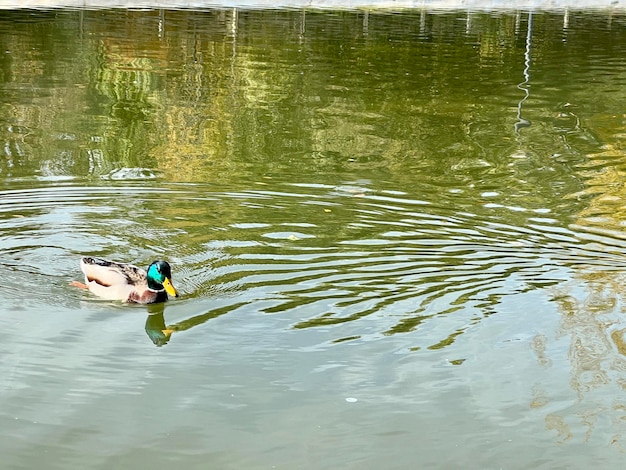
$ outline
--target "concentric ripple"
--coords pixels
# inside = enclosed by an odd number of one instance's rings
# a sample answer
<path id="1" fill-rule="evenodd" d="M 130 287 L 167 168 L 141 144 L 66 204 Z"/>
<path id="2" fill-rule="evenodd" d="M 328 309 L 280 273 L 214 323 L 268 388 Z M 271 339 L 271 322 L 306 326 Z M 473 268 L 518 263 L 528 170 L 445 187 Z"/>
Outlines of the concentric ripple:
<path id="1" fill-rule="evenodd" d="M 171 307 L 169 327 L 178 332 L 202 325 L 209 319 L 226 314 L 249 315 L 278 316 L 289 329 L 324 328 L 331 343 L 412 333 L 409 346 L 411 350 L 444 348 L 482 319 L 497 312 L 503 297 L 550 288 L 570 278 L 580 266 L 602 271 L 621 270 L 624 240 L 582 229 L 572 230 L 542 211 L 526 211 L 505 222 L 497 204 L 476 206 L 477 211 L 454 209 L 454 202 L 433 204 L 425 197 L 415 200 L 398 190 L 377 190 L 352 184 L 338 186 L 273 183 L 274 186 L 235 191 L 211 187 L 128 182 L 117 185 L 81 187 L 72 183 L 35 189 L 3 191 L 0 208 L 3 214 L 0 263 L 11 272 L 2 294 L 17 305 L 25 301 L 45 303 L 46 294 L 31 295 L 36 286 L 49 285 L 63 291 L 67 279 L 80 277 L 75 259 L 85 252 L 146 265 L 156 256 L 168 258 L 175 267 L 175 280 L 183 295 L 184 314 Z"/>

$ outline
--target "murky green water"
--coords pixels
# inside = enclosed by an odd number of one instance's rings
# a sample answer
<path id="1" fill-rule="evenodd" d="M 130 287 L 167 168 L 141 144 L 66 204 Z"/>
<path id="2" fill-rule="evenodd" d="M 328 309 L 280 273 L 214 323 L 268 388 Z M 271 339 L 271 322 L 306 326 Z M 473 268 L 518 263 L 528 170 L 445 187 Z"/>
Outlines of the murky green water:
<path id="1" fill-rule="evenodd" d="M 625 177 L 626 16 L 620 13 L 384 13 L 289 11 L 70 11 L 0 13 L 0 259 L 1 273 L 0 449 L 2 468 L 280 468 L 341 469 L 420 468 L 622 468 L 626 446 Z M 156 257 L 170 260 L 181 298 L 151 308 L 101 301 L 67 284 L 81 277 L 77 261 L 83 253 L 146 265 Z"/>

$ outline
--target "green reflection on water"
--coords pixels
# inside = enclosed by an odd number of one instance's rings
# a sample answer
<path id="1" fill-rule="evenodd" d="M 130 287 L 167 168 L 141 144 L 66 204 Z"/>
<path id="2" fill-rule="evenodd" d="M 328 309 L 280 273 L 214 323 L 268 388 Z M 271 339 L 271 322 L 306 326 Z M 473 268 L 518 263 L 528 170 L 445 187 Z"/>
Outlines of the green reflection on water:
<path id="1" fill-rule="evenodd" d="M 622 96 L 616 86 L 625 72 L 593 75 L 593 86 L 586 85 L 594 70 L 615 65 L 602 60 L 620 56 L 624 33 L 622 16 L 602 14 L 572 17 L 566 25 L 562 14 L 529 14 L 409 13 L 399 15 L 352 12 L 331 13 L 287 11 L 106 11 L 6 12 L 0 20 L 2 109 L 5 156 L 0 169 L 5 176 L 52 175 L 106 175 L 118 168 L 148 168 L 171 181 L 231 181 L 246 175 L 355 173 L 411 182 L 419 175 L 435 186 L 456 187 L 483 181 L 483 191 L 507 181 L 526 206 L 542 207 L 556 196 L 573 191 L 578 183 L 569 170 L 598 146 L 597 132 L 586 123 L 602 118 L 602 137 L 617 135 L 621 120 L 607 121 L 607 114 L 620 110 Z M 531 125 L 516 133 L 520 112 Z M 588 29 L 594 27 L 594 41 L 588 41 Z"/>

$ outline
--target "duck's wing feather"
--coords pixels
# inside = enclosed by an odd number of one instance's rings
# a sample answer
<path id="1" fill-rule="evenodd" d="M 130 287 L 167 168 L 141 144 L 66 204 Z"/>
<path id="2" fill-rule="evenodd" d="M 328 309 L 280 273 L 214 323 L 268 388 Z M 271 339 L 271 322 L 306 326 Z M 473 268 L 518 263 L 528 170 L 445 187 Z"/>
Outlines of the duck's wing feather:
<path id="1" fill-rule="evenodd" d="M 81 269 L 85 275 L 86 284 L 93 293 L 101 297 L 113 300 L 118 299 L 127 301 L 132 292 L 143 292 L 147 287 L 146 272 L 142 269 L 130 264 L 124 264 L 98 258 L 88 257 L 81 258 Z"/>
<path id="2" fill-rule="evenodd" d="M 129 264 L 118 263 L 111 261 L 98 258 L 88 257 L 81 258 L 81 268 L 88 282 L 94 281 L 104 286 L 109 286 L 123 284 L 127 284 L 136 285 L 146 283 L 146 272 L 142 269 L 136 266 Z"/>

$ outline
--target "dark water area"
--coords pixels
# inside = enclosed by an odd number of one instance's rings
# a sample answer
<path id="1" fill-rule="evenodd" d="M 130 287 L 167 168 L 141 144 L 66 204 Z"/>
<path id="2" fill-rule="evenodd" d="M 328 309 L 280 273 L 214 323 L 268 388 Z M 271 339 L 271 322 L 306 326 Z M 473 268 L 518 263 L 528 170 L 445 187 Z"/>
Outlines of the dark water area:
<path id="1" fill-rule="evenodd" d="M 2 468 L 280 468 L 343 469 L 416 468 L 622 468 L 626 448 L 625 235 L 625 149 L 626 16 L 617 11 L 555 12 L 397 12 L 232 9 L 228 10 L 69 10 L 0 12 L 0 260 L 3 334 L 0 344 L 0 447 Z M 68 284 L 81 278 L 79 258 L 88 254 L 147 266 L 155 257 L 169 260 L 180 298 L 148 307 L 101 300 Z"/>

